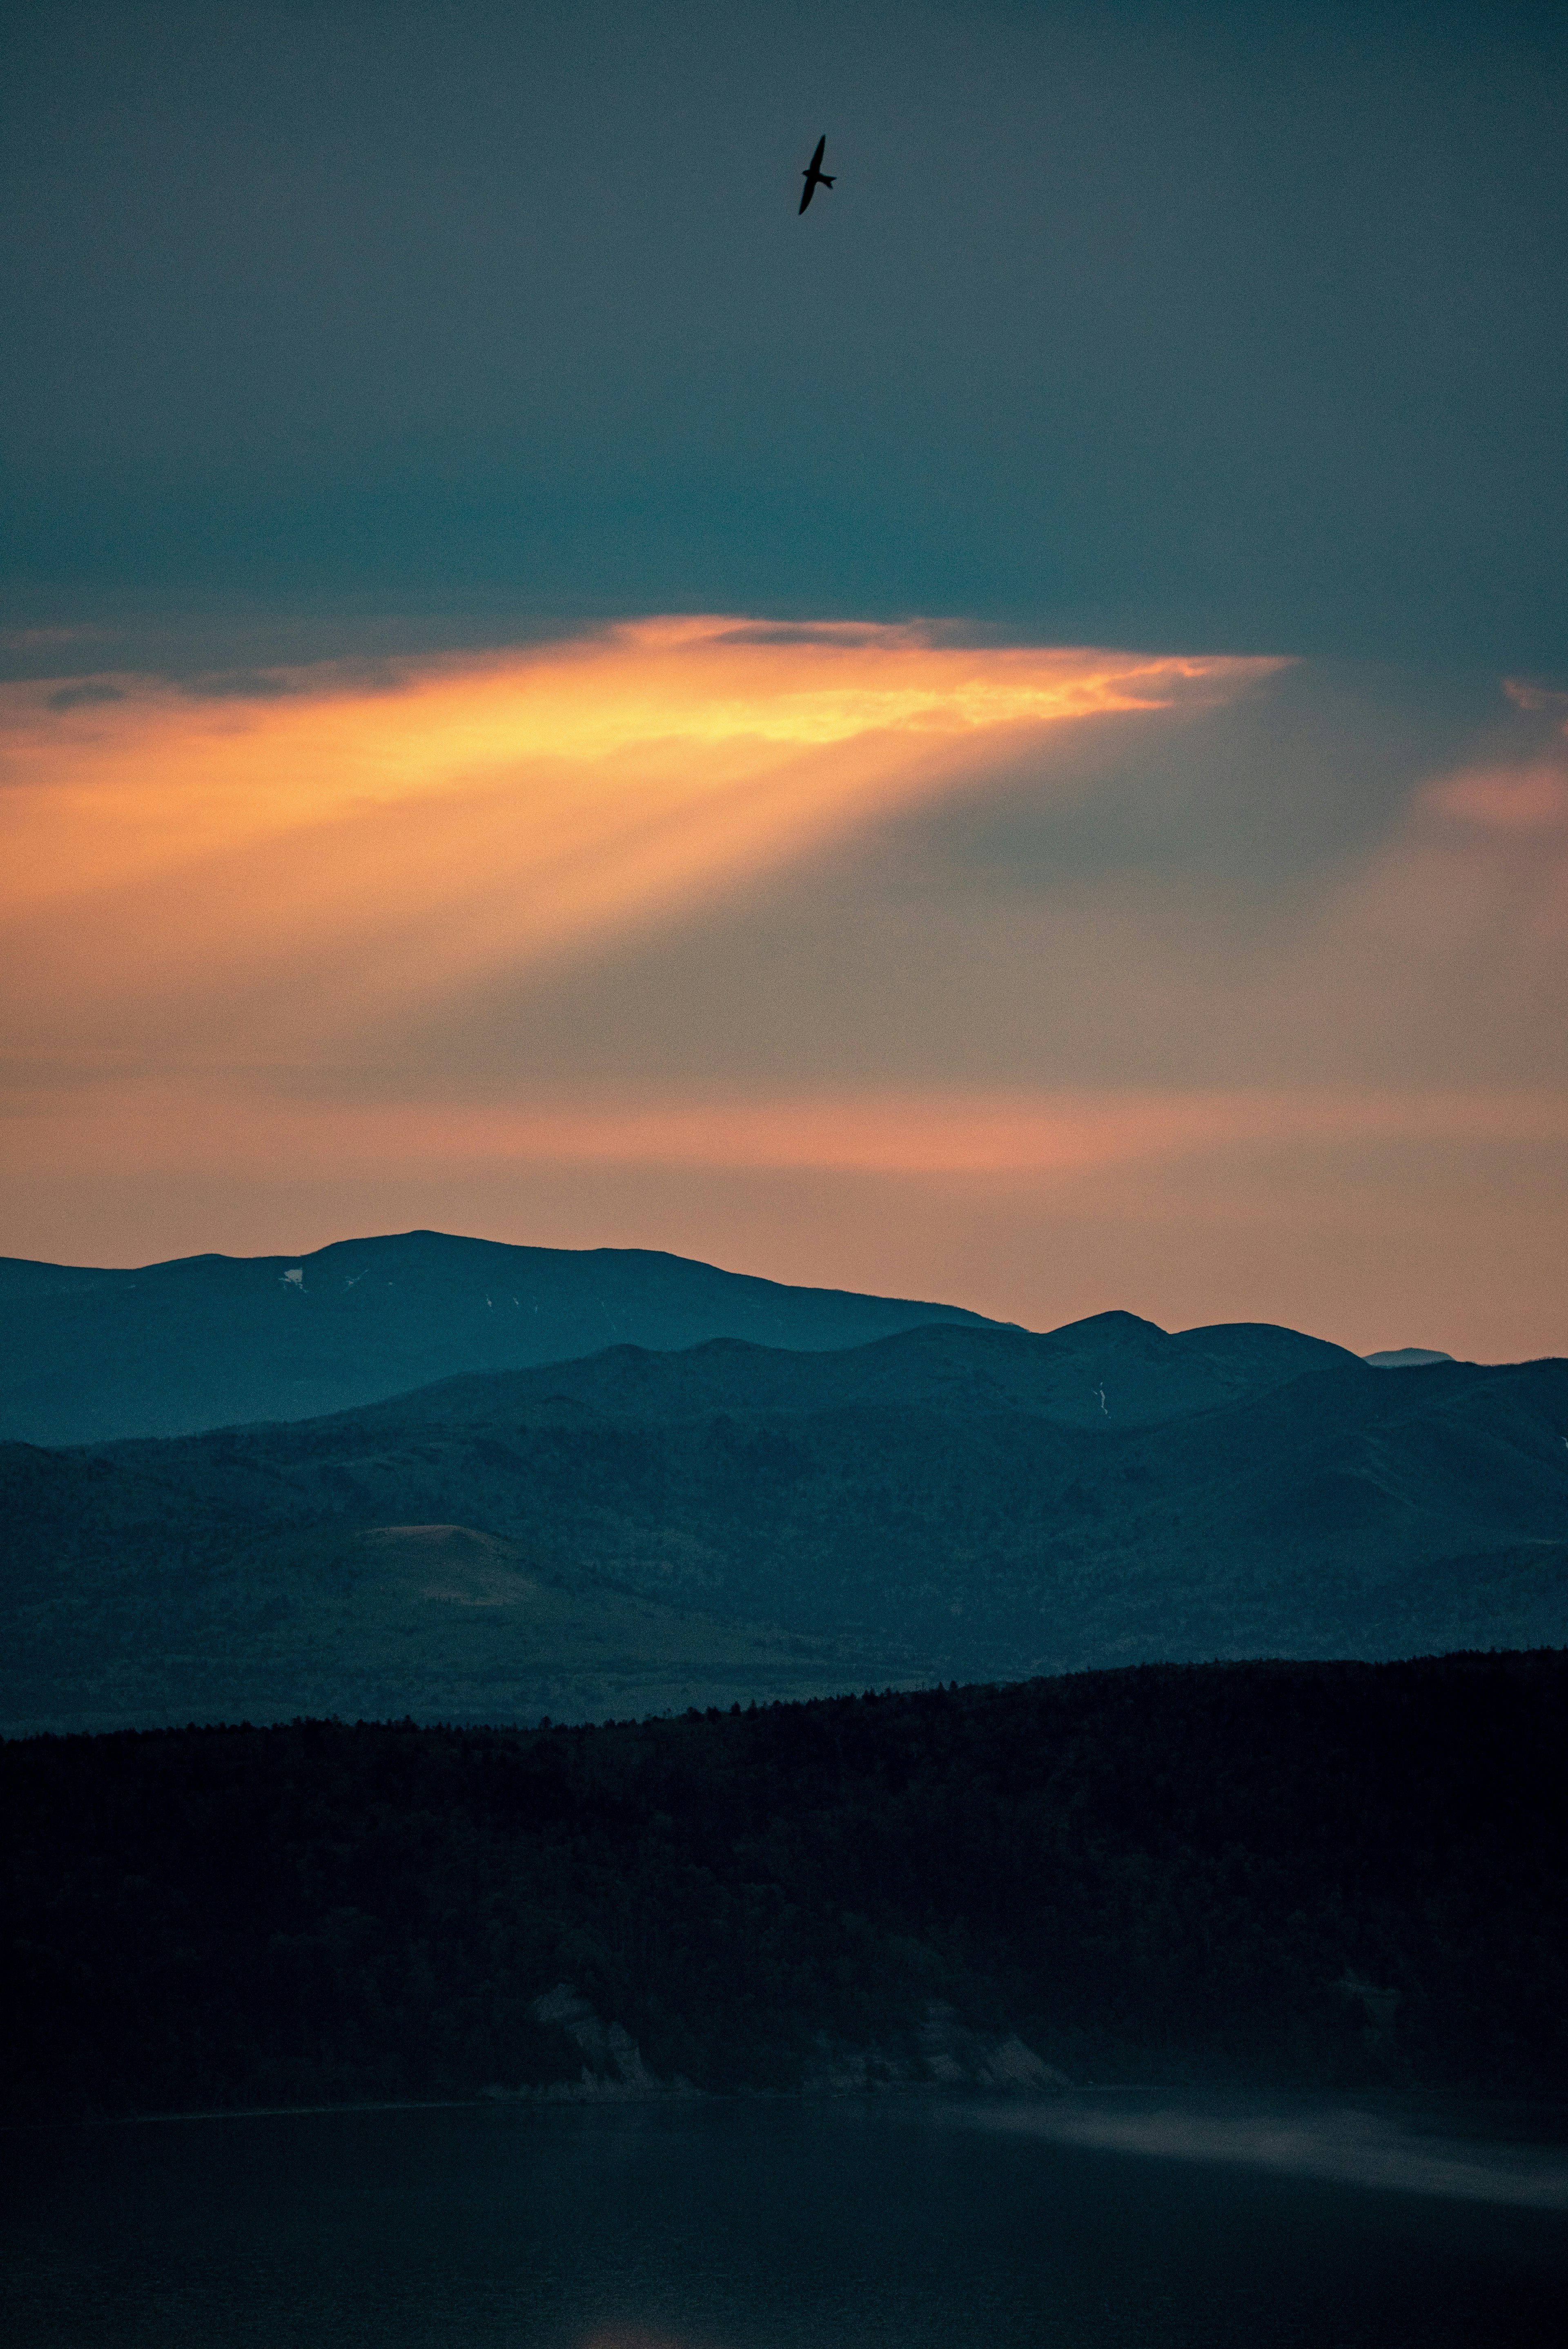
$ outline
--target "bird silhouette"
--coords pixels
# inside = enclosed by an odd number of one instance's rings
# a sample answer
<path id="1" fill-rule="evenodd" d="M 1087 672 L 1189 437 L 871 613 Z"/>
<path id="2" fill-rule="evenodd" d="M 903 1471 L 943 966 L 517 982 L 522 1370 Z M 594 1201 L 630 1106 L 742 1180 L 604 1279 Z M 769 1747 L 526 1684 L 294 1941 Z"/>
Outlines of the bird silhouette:
<path id="1" fill-rule="evenodd" d="M 818 185 L 832 188 L 835 176 L 823 173 L 820 169 L 825 149 L 825 133 L 818 143 L 810 162 L 802 174 L 806 183 L 799 209 L 800 215 L 808 208 Z"/>

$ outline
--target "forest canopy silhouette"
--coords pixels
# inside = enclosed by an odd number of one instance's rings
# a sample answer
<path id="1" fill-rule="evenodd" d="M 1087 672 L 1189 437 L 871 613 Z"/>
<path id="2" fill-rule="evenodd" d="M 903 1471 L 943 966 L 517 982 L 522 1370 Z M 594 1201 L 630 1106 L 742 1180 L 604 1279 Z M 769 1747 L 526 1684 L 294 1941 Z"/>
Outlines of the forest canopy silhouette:
<path id="1" fill-rule="evenodd" d="M 1023 2085 L 1119 2081 L 1561 2092 L 1568 2083 L 1568 1776 L 1563 1766 L 1568 1651 L 1401 1662 L 1161 1667 L 535 1731 L 315 1722 L 20 1741 L 0 1746 L 5 2110 L 13 2119 L 378 2099 Z"/>

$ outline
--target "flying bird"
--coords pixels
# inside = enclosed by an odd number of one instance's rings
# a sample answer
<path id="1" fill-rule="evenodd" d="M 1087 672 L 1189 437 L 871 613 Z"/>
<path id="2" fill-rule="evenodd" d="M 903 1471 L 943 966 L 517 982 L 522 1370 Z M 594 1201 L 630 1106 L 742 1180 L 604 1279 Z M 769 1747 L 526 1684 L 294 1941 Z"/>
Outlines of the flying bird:
<path id="1" fill-rule="evenodd" d="M 824 173 L 820 169 L 825 149 L 825 134 L 820 139 L 810 163 L 802 174 L 806 183 L 799 209 L 800 215 L 809 207 L 818 184 L 832 188 L 835 177 Z"/>

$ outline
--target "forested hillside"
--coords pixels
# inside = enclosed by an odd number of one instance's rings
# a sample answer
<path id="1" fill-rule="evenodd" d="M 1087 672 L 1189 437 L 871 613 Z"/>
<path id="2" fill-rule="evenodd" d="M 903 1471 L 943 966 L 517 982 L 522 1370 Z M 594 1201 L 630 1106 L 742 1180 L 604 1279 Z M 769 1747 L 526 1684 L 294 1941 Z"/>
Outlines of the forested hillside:
<path id="1" fill-rule="evenodd" d="M 1003 1678 L 1128 1662 L 1271 1655 L 1381 1657 L 1568 1641 L 1568 1362 L 1377 1371 L 1284 1330 L 1164 1333 L 1125 1315 L 1051 1334 L 934 1327 L 818 1356 L 720 1342 L 677 1355 L 620 1348 L 583 1362 L 459 1380 L 333 1419 L 68 1452 L 0 1446 L 6 1551 L 0 1588 L 0 1729 L 82 1728 L 312 1713 L 481 1720 L 616 1715 L 892 1683 Z"/>
<path id="2" fill-rule="evenodd" d="M 1142 1670 L 527 1733 L 314 1723 L 0 1745 L 5 2106 L 13 2116 L 522 2091 L 561 2094 L 975 2085 L 1049 2093 L 1051 2078 L 1568 2091 L 1568 1653 L 1364 1665 L 1275 1664 Z"/>

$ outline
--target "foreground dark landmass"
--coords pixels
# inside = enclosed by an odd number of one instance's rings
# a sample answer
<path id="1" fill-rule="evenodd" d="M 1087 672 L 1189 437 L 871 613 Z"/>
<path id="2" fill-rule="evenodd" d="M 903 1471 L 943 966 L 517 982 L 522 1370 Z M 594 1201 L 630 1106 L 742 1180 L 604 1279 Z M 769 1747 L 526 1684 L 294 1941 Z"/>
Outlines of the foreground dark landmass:
<path id="1" fill-rule="evenodd" d="M 509 2092 L 621 2094 L 971 2084 L 1049 2091 L 1054 2073 L 1084 2079 L 1561 2094 L 1568 2089 L 1568 1652 L 1445 1657 L 1395 1665 L 1274 1664 L 1151 1669 L 532 1733 L 316 1723 L 26 1742 L 0 1746 L 5 2111 L 18 2117 Z"/>
<path id="2" fill-rule="evenodd" d="M 1001 1679 L 1140 1661 L 1275 1656 L 1383 1657 L 1568 1642 L 1568 1361 L 1381 1371 L 1295 1331 L 1247 1324 L 1170 1335 L 1130 1315 L 1110 1313 L 1047 1335 L 932 1324 L 853 1349 L 813 1355 L 720 1340 L 677 1354 L 622 1346 L 579 1362 L 464 1377 L 331 1419 L 66 1451 L 0 1444 L 0 1732 L 314 1714 L 457 1720 L 580 1719 L 958 1679 Z"/>
<path id="3" fill-rule="evenodd" d="M 0 1437 L 63 1445 L 136 1435 L 171 1435 L 246 1421 L 297 1420 L 347 1408 L 458 1372 L 551 1362 L 619 1342 L 676 1350 L 724 1335 L 778 1349 L 847 1347 L 924 1322 L 997 1326 L 958 1307 L 788 1286 L 652 1250 L 532 1248 L 422 1231 L 340 1242 L 303 1257 L 237 1258 L 211 1254 L 128 1270 L 75 1268 L 0 1257 Z"/>

